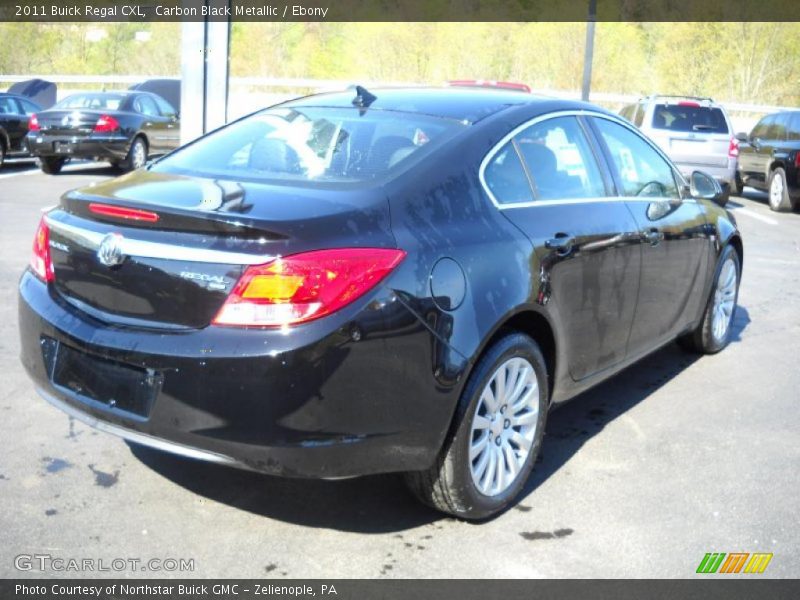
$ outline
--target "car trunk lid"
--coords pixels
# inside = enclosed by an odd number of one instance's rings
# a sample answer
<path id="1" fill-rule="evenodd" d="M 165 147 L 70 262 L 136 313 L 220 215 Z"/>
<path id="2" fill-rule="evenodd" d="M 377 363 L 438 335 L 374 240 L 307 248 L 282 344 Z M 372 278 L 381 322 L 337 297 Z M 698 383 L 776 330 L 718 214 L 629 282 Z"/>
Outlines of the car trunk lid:
<path id="1" fill-rule="evenodd" d="M 41 133 L 51 135 L 89 136 L 92 133 L 100 117 L 108 113 L 95 110 L 50 110 L 37 113 L 37 117 Z"/>
<path id="2" fill-rule="evenodd" d="M 281 256 L 317 249 L 348 246 L 395 247 L 389 224 L 388 204 L 383 194 L 368 190 L 345 191 L 291 188 L 264 184 L 203 179 L 141 171 L 66 195 L 59 208 L 46 215 L 50 230 L 50 247 L 55 275 L 54 288 L 68 303 L 102 321 L 120 325 L 175 328 L 200 328 L 209 324 L 248 265 L 262 264 Z"/>

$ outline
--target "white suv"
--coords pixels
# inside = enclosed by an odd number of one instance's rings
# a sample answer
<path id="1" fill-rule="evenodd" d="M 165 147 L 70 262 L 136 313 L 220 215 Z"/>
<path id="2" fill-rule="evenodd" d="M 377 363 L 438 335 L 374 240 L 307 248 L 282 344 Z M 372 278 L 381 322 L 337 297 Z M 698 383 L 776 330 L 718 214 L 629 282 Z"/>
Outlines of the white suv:
<path id="1" fill-rule="evenodd" d="M 715 177 L 722 184 L 725 194 L 721 202 L 726 203 L 730 193 L 739 194 L 741 190 L 736 175 L 739 144 L 734 136 L 730 121 L 723 107 L 715 103 L 709 98 L 657 95 L 642 98 L 635 104 L 625 106 L 620 113 L 660 146 L 687 178 L 697 169 Z"/>

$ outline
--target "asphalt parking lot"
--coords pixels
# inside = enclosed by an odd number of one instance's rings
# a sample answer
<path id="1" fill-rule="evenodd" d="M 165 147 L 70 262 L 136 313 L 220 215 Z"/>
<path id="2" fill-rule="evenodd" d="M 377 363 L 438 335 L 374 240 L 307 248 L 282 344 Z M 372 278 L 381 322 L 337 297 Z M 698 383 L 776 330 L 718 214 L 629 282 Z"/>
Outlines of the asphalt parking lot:
<path id="1" fill-rule="evenodd" d="M 733 344 L 720 355 L 700 358 L 684 354 L 673 343 L 550 416 L 542 457 L 518 505 L 491 522 L 468 525 L 419 506 L 395 475 L 334 482 L 284 480 L 192 461 L 137 448 L 75 422 L 38 398 L 18 361 L 16 283 L 27 262 L 40 210 L 54 204 L 63 191 L 116 175 L 104 165 L 73 165 L 58 176 L 42 175 L 27 162 L 0 171 L 0 533 L 0 576 L 81 576 L 74 572 L 19 572 L 14 565 L 16 555 L 44 554 L 67 559 L 194 559 L 194 572 L 102 572 L 94 575 L 281 578 L 430 577 L 498 578 L 509 577 L 691 577 L 706 552 L 769 552 L 775 555 L 762 577 L 797 577 L 800 560 L 800 368 L 800 214 L 772 214 L 763 195 L 750 191 L 730 202 L 745 242 L 744 271 Z"/>

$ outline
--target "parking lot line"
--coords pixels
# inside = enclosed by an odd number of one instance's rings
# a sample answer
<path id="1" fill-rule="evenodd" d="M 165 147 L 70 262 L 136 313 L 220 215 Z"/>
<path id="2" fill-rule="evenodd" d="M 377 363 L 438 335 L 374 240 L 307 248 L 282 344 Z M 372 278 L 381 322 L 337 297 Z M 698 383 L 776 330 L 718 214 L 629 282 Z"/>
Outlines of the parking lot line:
<path id="1" fill-rule="evenodd" d="M 731 207 L 731 210 L 736 214 L 742 214 L 750 217 L 760 221 L 767 224 L 775 226 L 779 224 L 777 220 L 760 214 L 754 211 L 741 207 Z"/>

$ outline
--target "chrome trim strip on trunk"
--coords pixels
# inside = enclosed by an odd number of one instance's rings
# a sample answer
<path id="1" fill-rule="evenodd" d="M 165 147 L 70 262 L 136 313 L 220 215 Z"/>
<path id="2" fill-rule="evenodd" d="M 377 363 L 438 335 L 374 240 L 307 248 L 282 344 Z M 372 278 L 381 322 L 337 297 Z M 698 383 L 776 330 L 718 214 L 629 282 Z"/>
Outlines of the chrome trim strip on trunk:
<path id="1" fill-rule="evenodd" d="M 36 385 L 36 392 L 49 403 L 73 418 L 96 429 L 122 438 L 132 442 L 175 454 L 190 458 L 245 468 L 241 463 L 227 456 L 155 437 L 102 421 L 65 403 L 40 387 Z"/>
<path id="2" fill-rule="evenodd" d="M 120 249 L 123 255 L 142 258 L 149 258 L 192 262 L 222 264 L 250 265 L 263 264 L 275 260 L 277 256 L 267 255 L 259 255 L 193 247 L 179 246 L 171 244 L 132 239 L 122 236 L 119 241 Z M 96 251 L 109 233 L 104 233 L 88 230 L 50 218 L 45 216 L 46 223 L 51 230 L 83 247 Z"/>

